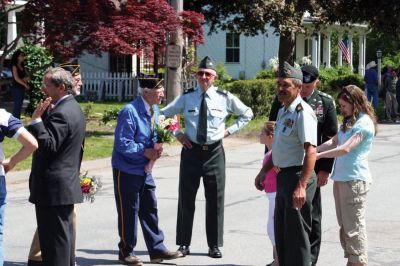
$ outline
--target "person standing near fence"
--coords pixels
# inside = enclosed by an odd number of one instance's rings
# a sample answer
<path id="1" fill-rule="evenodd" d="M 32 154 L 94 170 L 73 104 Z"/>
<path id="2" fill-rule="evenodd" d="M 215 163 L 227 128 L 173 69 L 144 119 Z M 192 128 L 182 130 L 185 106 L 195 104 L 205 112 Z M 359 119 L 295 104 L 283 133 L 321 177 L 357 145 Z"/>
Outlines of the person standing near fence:
<path id="1" fill-rule="evenodd" d="M 13 80 L 13 84 L 11 88 L 11 93 L 14 104 L 13 113 L 12 111 L 13 116 L 19 119 L 21 114 L 21 110 L 23 105 L 23 101 L 25 96 L 25 91 L 30 89 L 28 83 L 30 80 L 29 74 L 24 65 L 24 53 L 20 50 L 16 50 L 11 59 L 12 70 Z"/>

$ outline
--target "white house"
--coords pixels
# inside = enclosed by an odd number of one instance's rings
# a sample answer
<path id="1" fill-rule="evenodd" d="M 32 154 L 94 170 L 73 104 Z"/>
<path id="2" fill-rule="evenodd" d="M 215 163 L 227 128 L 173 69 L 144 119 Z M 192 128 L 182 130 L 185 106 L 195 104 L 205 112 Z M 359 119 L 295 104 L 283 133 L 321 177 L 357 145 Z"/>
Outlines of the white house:
<path id="1" fill-rule="evenodd" d="M 253 37 L 247 37 L 242 34 L 233 33 L 226 31 L 221 31 L 205 37 L 205 45 L 198 45 L 197 52 L 198 61 L 205 56 L 210 56 L 217 63 L 223 63 L 229 74 L 235 79 L 251 79 L 261 70 L 267 67 L 270 59 L 278 56 L 279 42 L 279 37 L 273 33 L 273 28 L 269 27 L 267 35 L 260 35 Z M 322 30 L 318 31 L 314 30 L 313 19 L 307 13 L 304 18 L 303 26 L 309 34 L 298 34 L 296 37 L 296 43 L 295 54 L 296 62 L 300 63 L 303 57 L 308 57 L 312 60 L 312 64 L 317 67 L 324 66 L 328 68 L 332 66 L 331 57 L 332 49 L 338 49 L 338 54 L 337 65 L 342 65 L 342 50 L 338 47 L 332 47 L 331 39 L 333 31 L 337 34 L 340 41 L 346 33 L 347 39 L 347 47 L 349 55 L 349 66 L 353 66 L 353 47 L 353 36 L 357 33 L 359 45 L 359 52 L 358 73 L 363 75 L 365 70 L 365 57 L 366 35 L 369 31 L 368 26 L 364 24 L 354 24 L 350 27 L 345 27 L 338 24 L 328 26 Z M 209 27 L 204 26 L 204 31 L 209 33 Z"/>

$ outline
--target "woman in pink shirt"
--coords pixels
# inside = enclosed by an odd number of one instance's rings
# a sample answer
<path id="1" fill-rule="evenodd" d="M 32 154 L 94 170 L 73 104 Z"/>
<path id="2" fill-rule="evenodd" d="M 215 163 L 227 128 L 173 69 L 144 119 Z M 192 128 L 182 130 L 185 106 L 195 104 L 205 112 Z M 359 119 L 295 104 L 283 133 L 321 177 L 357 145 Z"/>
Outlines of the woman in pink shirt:
<path id="1" fill-rule="evenodd" d="M 262 182 L 263 187 L 266 193 L 269 202 L 267 226 L 267 232 L 273 246 L 273 255 L 274 261 L 266 266 L 279 266 L 278 258 L 276 252 L 275 242 L 274 227 L 274 211 L 275 207 L 276 187 L 276 180 L 277 172 L 275 168 L 274 168 L 268 172 Z M 268 150 L 264 157 L 263 164 L 267 162 L 269 158 L 272 154 L 272 146 L 274 133 L 275 123 L 274 121 L 269 121 L 265 123 L 260 135 L 260 143 L 267 146 Z"/>

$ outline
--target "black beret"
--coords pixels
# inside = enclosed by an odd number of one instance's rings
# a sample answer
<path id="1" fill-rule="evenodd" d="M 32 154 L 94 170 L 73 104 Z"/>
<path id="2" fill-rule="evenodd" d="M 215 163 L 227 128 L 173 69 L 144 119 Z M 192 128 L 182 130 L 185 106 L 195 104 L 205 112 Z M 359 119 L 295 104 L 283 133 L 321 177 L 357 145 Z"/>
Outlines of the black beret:
<path id="1" fill-rule="evenodd" d="M 279 77 L 282 78 L 293 78 L 301 80 L 303 80 L 303 76 L 301 70 L 296 68 L 292 66 L 287 62 L 284 62 L 283 68 L 280 69 L 279 73 Z"/>
<path id="2" fill-rule="evenodd" d="M 162 81 L 164 80 L 160 80 L 157 78 L 139 78 L 139 84 L 141 88 L 156 89 L 162 87 Z"/>
<path id="3" fill-rule="evenodd" d="M 215 71 L 216 71 L 216 70 L 215 66 L 210 57 L 207 56 L 203 58 L 199 64 L 198 68 L 203 69 L 211 69 Z"/>
<path id="4" fill-rule="evenodd" d="M 59 67 L 63 68 L 65 70 L 70 72 L 72 76 L 75 76 L 80 74 L 80 66 L 77 59 L 72 60 L 74 61 L 64 63 L 59 65 Z"/>
<path id="5" fill-rule="evenodd" d="M 310 83 L 314 81 L 319 77 L 319 73 L 318 69 L 314 66 L 310 65 L 306 65 L 302 67 L 301 68 L 303 76 L 303 83 L 307 83 L 306 84 Z"/>

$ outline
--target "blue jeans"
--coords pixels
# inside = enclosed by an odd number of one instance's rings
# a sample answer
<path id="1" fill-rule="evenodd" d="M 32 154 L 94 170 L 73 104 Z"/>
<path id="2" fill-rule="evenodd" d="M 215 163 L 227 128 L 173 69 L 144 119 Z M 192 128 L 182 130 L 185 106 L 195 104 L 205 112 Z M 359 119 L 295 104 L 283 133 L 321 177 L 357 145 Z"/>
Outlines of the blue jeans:
<path id="1" fill-rule="evenodd" d="M 4 229 L 4 212 L 5 208 L 7 191 L 6 190 L 6 185 L 5 176 L 0 176 L 0 266 L 3 266 L 4 262 L 4 254 L 3 243 L 3 239 L 4 233 L 3 235 Z"/>
<path id="2" fill-rule="evenodd" d="M 16 86 L 14 85 L 11 89 L 11 93 L 14 104 L 12 115 L 17 118 L 20 119 L 21 112 L 24 98 L 25 94 L 25 89 L 20 86 Z"/>
<path id="3" fill-rule="evenodd" d="M 376 112 L 378 105 L 378 86 L 376 85 L 371 84 L 367 84 L 365 85 L 367 94 L 368 101 L 370 101 Z"/>

